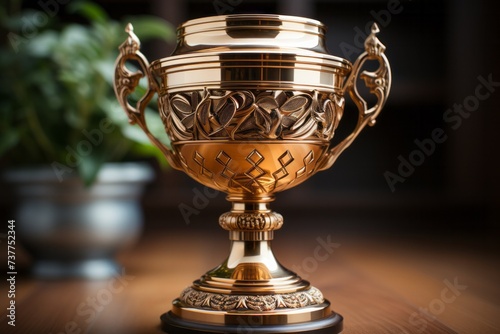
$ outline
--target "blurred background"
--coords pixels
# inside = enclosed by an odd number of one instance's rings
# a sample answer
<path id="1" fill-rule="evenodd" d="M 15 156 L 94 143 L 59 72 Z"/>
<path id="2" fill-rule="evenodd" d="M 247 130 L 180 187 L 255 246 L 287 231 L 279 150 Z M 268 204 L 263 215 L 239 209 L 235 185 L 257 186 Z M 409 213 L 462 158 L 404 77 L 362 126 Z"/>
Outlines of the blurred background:
<path id="1" fill-rule="evenodd" d="M 367 127 L 329 170 L 317 174 L 305 183 L 277 195 L 271 208 L 284 215 L 285 223 L 272 244 L 277 255 L 289 269 L 310 259 L 320 237 L 342 246 L 329 263 L 318 265 L 311 280 L 331 297 L 353 332 L 389 332 L 399 324 L 413 334 L 417 328 L 407 317 L 443 296 L 443 280 L 452 278 L 472 287 L 433 324 L 449 324 L 454 330 L 429 332 L 498 333 L 500 204 L 499 141 L 500 112 L 500 25 L 495 1 L 476 0 L 101 0 L 91 3 L 74 0 L 11 0 L 0 3 L 0 218 L 0 262 L 7 263 L 7 252 L 3 251 L 11 219 L 16 219 L 16 269 L 18 273 L 18 329 L 22 332 L 60 332 L 85 298 L 96 295 L 104 282 L 29 280 L 28 270 L 37 277 L 65 277 L 106 278 L 124 270 L 137 279 L 108 308 L 91 333 L 157 333 L 158 315 L 165 311 L 181 289 L 227 256 L 228 236 L 218 225 L 218 216 L 231 208 L 224 195 L 204 188 L 181 172 L 168 167 L 138 128 L 130 126 L 113 93 L 112 80 L 118 45 L 125 40 L 124 26 L 131 20 L 149 62 L 169 55 L 175 47 L 175 27 L 186 20 L 207 16 L 244 13 L 272 13 L 303 16 L 319 20 L 328 27 L 326 38 L 329 53 L 355 61 L 372 23 L 377 22 L 394 77 L 390 96 L 374 127 Z M 355 106 L 349 98 L 335 142 L 351 132 L 358 114 Z M 153 102 L 148 113 L 153 130 L 163 132 Z M 143 167 L 124 170 L 106 162 L 137 162 Z M 145 91 L 143 86 L 133 98 L 137 100 Z M 41 175 L 31 169 L 46 166 Z M 77 313 L 80 324 L 88 319 Z"/>
<path id="2" fill-rule="evenodd" d="M 166 20 L 174 27 L 186 20 L 206 16 L 243 13 L 276 13 L 309 17 L 322 21 L 328 28 L 326 39 L 330 53 L 352 60 L 363 50 L 361 45 L 372 22 L 377 22 L 381 30 L 379 38 L 386 46 L 393 73 L 393 84 L 390 98 L 374 127 L 365 129 L 351 147 L 347 149 L 330 170 L 318 174 L 306 183 L 278 195 L 273 208 L 284 215 L 290 230 L 307 222 L 309 228 L 343 230 L 367 234 L 379 232 L 396 236 L 407 235 L 473 237 L 479 242 L 497 237 L 500 226 L 500 181 L 498 161 L 498 127 L 500 123 L 500 61 L 500 27 L 493 2 L 466 0 L 366 0 L 362 1 L 342 0 L 102 0 L 96 1 L 112 19 L 121 20 L 132 15 L 154 15 Z M 229 207 L 222 194 L 211 195 L 206 206 L 199 208 L 187 220 L 179 208 L 183 204 L 192 207 L 197 191 L 205 190 L 181 172 L 161 167 L 154 161 L 157 177 L 146 189 L 142 202 L 148 228 L 187 229 L 195 227 L 218 231 L 217 216 Z M 170 54 L 175 46 L 175 40 L 161 41 L 157 39 L 143 44 L 143 52 L 150 61 Z M 344 114 L 345 122 L 337 137 L 348 134 L 358 112 L 350 100 Z M 2 217 L 11 215 L 15 199 L 6 191 L 2 191 Z M 56 14 L 59 22 L 83 21 L 65 11 L 65 4 L 54 1 L 60 10 Z M 40 10 L 40 1 L 23 1 L 22 7 Z M 433 132 L 441 130 L 440 143 L 433 140 Z M 427 152 L 418 146 L 416 141 L 428 143 Z M 1 167 L 9 168 L 9 158 L 3 158 Z M 465 105 L 462 114 L 456 112 L 459 105 Z"/>

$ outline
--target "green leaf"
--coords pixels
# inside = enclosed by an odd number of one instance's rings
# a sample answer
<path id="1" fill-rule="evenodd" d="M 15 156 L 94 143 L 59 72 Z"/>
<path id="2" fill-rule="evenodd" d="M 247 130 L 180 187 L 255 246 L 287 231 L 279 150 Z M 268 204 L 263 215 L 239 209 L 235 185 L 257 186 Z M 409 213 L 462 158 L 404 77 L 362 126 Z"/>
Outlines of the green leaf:
<path id="1" fill-rule="evenodd" d="M 54 31 L 49 31 L 51 30 L 40 33 L 27 44 L 27 50 L 32 56 L 37 57 L 49 57 L 57 47 L 58 43 L 58 34 Z"/>
<path id="2" fill-rule="evenodd" d="M 114 96 L 113 99 L 104 99 L 98 102 L 100 107 L 104 112 L 109 119 L 120 128 L 131 127 L 130 122 L 129 124 L 128 118 L 125 112 Z"/>
<path id="3" fill-rule="evenodd" d="M 123 128 L 122 131 L 123 135 L 127 138 L 137 143 L 145 144 L 149 144 L 151 145 L 149 140 L 147 136 L 142 130 L 139 126 L 133 126 L 129 125 L 129 126 Z"/>
<path id="4" fill-rule="evenodd" d="M 102 7 L 94 3 L 89 2 L 85 1 L 77 1 L 75 2 L 71 2 L 68 6 L 68 11 L 74 13 L 80 14 L 91 22 L 98 22 L 103 23 L 109 20 L 108 16 Z"/>
<path id="5" fill-rule="evenodd" d="M 68 108 L 64 114 L 64 118 L 65 122 L 73 128 L 79 129 L 83 129 L 84 128 L 86 124 L 86 120 L 84 116 L 80 113 L 78 109 L 74 109 L 79 106 L 75 106 L 75 108 Z"/>
<path id="6" fill-rule="evenodd" d="M 35 26 L 34 22 L 38 22 L 36 18 L 43 17 L 49 17 L 43 12 L 38 10 L 30 9 L 26 9 L 21 11 L 13 13 L 4 19 L 2 21 L 2 26 L 6 28 L 6 30 L 16 33 L 28 38 L 30 40 L 38 33 L 51 22 L 44 22 L 44 24 L 36 25 Z M 31 38 L 23 35 L 27 34 L 23 31 L 27 31 Z M 32 29 L 30 30 L 22 30 L 24 29 Z M 32 33 L 35 32 L 35 34 Z"/>
<path id="7" fill-rule="evenodd" d="M 85 48 L 89 48 L 95 49 L 99 48 L 98 42 L 92 37 L 94 37 L 88 27 L 76 24 L 70 24 L 65 27 L 61 33 L 60 42 L 59 47 L 63 48 L 67 52 L 71 52 L 77 55 L 81 50 L 85 50 Z M 73 48 L 77 48 L 76 50 Z"/>
<path id="8" fill-rule="evenodd" d="M 131 151 L 137 155 L 140 156 L 145 156 L 154 157 L 158 162 L 162 168 L 166 169 L 169 165 L 167 160 L 163 154 L 160 149 L 155 146 L 151 145 L 136 144 L 131 147 Z"/>
<path id="9" fill-rule="evenodd" d="M 149 108 L 146 108 L 145 116 L 148 127 L 150 131 L 159 141 L 165 145 L 169 146 L 171 143 L 170 139 L 167 134 L 163 123 L 157 111 L 155 111 Z"/>
<path id="10" fill-rule="evenodd" d="M 92 63 L 92 65 L 96 71 L 110 86 L 112 86 L 114 82 L 115 64 L 113 60 L 114 59 L 104 59 L 102 60 L 98 60 Z"/>

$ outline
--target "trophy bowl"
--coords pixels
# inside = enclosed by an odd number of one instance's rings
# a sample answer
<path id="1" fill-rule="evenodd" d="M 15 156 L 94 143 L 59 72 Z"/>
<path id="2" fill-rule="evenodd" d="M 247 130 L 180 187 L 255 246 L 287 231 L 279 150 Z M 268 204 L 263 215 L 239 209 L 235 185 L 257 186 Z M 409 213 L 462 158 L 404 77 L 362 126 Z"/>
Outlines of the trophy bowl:
<path id="1" fill-rule="evenodd" d="M 115 92 L 131 123 L 138 124 L 151 140 L 164 154 L 170 164 L 203 185 L 226 193 L 233 209 L 220 217 L 219 223 L 223 229 L 228 230 L 231 247 L 227 260 L 195 281 L 174 300 L 171 311 L 161 315 L 162 329 L 170 333 L 337 333 L 342 331 L 342 317 L 330 309 L 330 303 L 317 288 L 280 264 L 273 254 L 271 247 L 274 232 L 283 225 L 283 217 L 269 208 L 276 193 L 298 185 L 319 171 L 329 168 L 366 125 L 373 125 L 387 98 L 391 84 L 391 73 L 384 46 L 375 35 L 380 31 L 375 23 L 365 42 L 365 50 L 354 63 L 327 53 L 325 45 L 326 26 L 315 20 L 299 17 L 259 14 L 242 14 L 202 18 L 188 21 L 178 27 L 177 47 L 171 56 L 149 63 L 140 50 L 140 43 L 130 24 L 125 28 L 129 38 L 121 45 L 115 68 Z M 343 115 L 346 91 L 358 107 L 359 118 L 353 132 L 335 145 L 330 144 Z M 154 94 L 158 95 L 159 115 L 172 144 L 168 146 L 158 140 L 149 130 L 145 120 L 144 110 Z M 149 89 L 134 107 L 128 99 L 144 75 L 148 79 Z M 376 100 L 371 107 L 360 95 L 357 86 L 361 78 Z M 372 72 L 363 69 L 365 61 L 378 61 L 378 68 Z M 131 70 L 126 66 L 129 61 L 138 63 L 140 70 Z"/>

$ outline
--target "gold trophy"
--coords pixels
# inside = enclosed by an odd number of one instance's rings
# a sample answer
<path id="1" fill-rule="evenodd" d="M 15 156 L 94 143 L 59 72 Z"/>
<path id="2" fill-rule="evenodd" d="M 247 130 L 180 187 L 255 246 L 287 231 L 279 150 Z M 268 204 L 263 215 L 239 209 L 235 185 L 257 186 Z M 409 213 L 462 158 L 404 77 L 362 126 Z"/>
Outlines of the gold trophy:
<path id="1" fill-rule="evenodd" d="M 161 316 L 162 328 L 169 333 L 341 333 L 342 317 L 330 309 L 330 304 L 319 290 L 279 263 L 270 248 L 274 232 L 283 225 L 283 217 L 269 208 L 275 194 L 300 184 L 319 171 L 328 169 L 367 124 L 372 126 L 388 97 L 391 84 L 391 73 L 384 46 L 376 36 L 379 30 L 375 23 L 365 42 L 365 50 L 354 63 L 327 53 L 324 40 L 326 27 L 316 20 L 282 15 L 243 14 L 201 18 L 188 21 L 179 26 L 177 47 L 171 56 L 149 63 L 139 50 L 140 43 L 131 25 L 127 25 L 128 38 L 121 46 L 115 69 L 115 91 L 132 124 L 138 124 L 151 140 L 165 155 L 169 163 L 205 186 L 227 193 L 232 209 L 220 217 L 219 224 L 230 233 L 231 249 L 227 260 L 195 281 L 175 299 L 171 310 Z M 334 147 L 330 143 L 343 114 L 346 91 L 359 108 L 359 117 L 353 132 Z M 154 94 L 158 94 L 159 113 L 171 142 L 168 146 L 158 140 L 148 129 L 143 111 Z M 149 89 L 135 107 L 129 104 L 128 97 L 143 76 L 148 77 Z M 358 79 L 362 79 L 377 101 L 370 108 L 357 89 Z M 372 72 L 361 69 L 368 59 L 378 62 L 378 69 Z M 126 61 L 136 61 L 142 69 L 133 72 L 126 67 Z"/>

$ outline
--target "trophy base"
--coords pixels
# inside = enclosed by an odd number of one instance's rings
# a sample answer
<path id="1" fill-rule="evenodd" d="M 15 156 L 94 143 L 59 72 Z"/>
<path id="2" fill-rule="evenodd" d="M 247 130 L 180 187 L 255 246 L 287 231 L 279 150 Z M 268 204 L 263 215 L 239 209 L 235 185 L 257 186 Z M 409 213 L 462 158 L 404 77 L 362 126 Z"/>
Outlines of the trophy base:
<path id="1" fill-rule="evenodd" d="M 217 325 L 183 320 L 169 311 L 161 316 L 162 330 L 169 334 L 220 334 L 236 334 L 255 333 L 266 334 L 289 333 L 314 334 L 335 334 L 342 333 L 343 327 L 343 319 L 341 315 L 332 312 L 330 316 L 320 319 L 301 323 L 277 325 L 262 325 L 258 324 L 252 325 L 244 322 L 237 325 Z"/>

